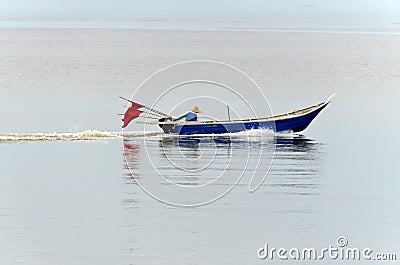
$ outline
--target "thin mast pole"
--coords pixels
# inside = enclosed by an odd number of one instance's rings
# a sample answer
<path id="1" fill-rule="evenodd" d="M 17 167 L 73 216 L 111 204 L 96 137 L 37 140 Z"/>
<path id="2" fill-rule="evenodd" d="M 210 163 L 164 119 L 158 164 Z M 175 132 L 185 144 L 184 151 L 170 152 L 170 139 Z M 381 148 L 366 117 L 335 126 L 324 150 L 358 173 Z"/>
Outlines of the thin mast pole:
<path id="1" fill-rule="evenodd" d="M 148 110 L 158 114 L 167 118 L 170 118 L 171 116 L 159 111 L 143 105 L 141 104 L 140 104 L 142 107 Z M 130 100 L 120 96 L 120 98 L 129 102 L 134 103 L 136 103 Z"/>

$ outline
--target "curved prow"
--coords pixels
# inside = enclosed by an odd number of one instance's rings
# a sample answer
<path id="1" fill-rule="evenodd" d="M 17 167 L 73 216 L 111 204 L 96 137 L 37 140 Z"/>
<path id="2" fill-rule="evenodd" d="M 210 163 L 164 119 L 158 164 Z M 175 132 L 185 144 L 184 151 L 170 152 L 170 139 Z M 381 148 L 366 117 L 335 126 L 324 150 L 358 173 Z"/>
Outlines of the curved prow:
<path id="1" fill-rule="evenodd" d="M 281 115 L 285 118 L 275 120 L 275 130 L 279 132 L 280 131 L 288 131 L 299 132 L 305 130 L 310 124 L 313 120 L 334 98 L 336 94 L 332 94 L 331 96 L 327 98 L 324 102 L 320 103 L 304 109 L 294 111 L 285 115 Z"/>
<path id="2" fill-rule="evenodd" d="M 335 99 L 336 94 L 333 94 L 330 96 L 329 97 L 325 102 L 325 104 L 327 104 L 331 102 L 332 100 L 333 102 L 334 97 Z"/>

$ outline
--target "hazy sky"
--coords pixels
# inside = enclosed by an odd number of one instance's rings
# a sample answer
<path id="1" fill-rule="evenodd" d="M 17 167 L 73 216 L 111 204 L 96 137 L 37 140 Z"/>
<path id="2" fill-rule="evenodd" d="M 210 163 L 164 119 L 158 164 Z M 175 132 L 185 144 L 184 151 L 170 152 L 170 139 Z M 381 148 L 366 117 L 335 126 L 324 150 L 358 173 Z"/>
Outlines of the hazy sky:
<path id="1" fill-rule="evenodd" d="M 81 15 L 89 17 L 103 16 L 110 17 L 115 17 L 150 16 L 159 14 L 167 16 L 169 15 L 206 16 L 222 15 L 233 16 L 248 16 L 264 14 L 270 16 L 290 15 L 303 17 L 312 16 L 326 16 L 343 17 L 363 14 L 381 16 L 396 15 L 400 16 L 400 0 L 239 0 L 235 1 L 229 0 L 143 0 L 139 1 L 131 0 L 32 0 L 0 0 L 0 4 L 1 14 L 14 13 L 16 9 L 25 11 L 23 12 L 38 15 L 55 15 L 60 16 Z"/>
<path id="2" fill-rule="evenodd" d="M 316 27 L 351 28 L 377 28 L 381 27 L 396 28 L 400 26 L 400 0 L 235 0 L 111 0 L 0 0 L 0 27 L 13 27 L 18 23 L 24 26 L 32 26 L 30 19 L 36 20 L 59 21 L 103 21 L 102 27 L 107 27 L 110 21 L 120 21 L 122 27 L 126 26 L 128 21 L 176 21 L 180 22 L 185 21 L 213 21 L 217 22 L 224 21 L 240 21 L 248 23 L 261 23 L 263 27 L 299 27 L 303 25 Z M 163 22 L 153 22 L 160 24 L 156 27 L 167 25 Z M 53 26 L 55 22 L 48 22 L 47 26 Z M 213 28 L 209 24 L 206 28 Z M 101 23 L 96 22 L 95 27 Z M 238 24 L 229 26 L 234 27 Z"/>

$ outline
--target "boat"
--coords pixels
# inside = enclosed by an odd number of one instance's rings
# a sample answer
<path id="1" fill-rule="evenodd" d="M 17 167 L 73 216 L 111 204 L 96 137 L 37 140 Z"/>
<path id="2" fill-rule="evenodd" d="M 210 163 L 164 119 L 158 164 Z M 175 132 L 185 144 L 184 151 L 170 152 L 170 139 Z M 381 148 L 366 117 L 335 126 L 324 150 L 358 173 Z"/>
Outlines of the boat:
<path id="1" fill-rule="evenodd" d="M 333 99 L 335 95 L 331 95 L 326 101 L 303 109 L 297 110 L 284 114 L 268 117 L 239 120 L 213 121 L 194 121 L 174 122 L 165 120 L 164 122 L 159 122 L 158 124 L 165 133 L 172 134 L 183 135 L 206 134 L 215 134 L 234 133 L 248 130 L 261 129 L 271 130 L 275 132 L 300 132 L 306 129 L 314 119 Z"/>
<path id="2" fill-rule="evenodd" d="M 270 130 L 276 132 L 300 132 L 306 129 L 316 117 L 333 99 L 336 94 L 332 94 L 328 99 L 321 103 L 309 107 L 283 114 L 261 118 L 255 118 L 239 120 L 211 121 L 173 121 L 172 117 L 159 111 L 153 109 L 140 104 L 121 97 L 122 99 L 127 100 L 133 104 L 125 113 L 123 129 L 127 126 L 131 120 L 139 116 L 144 111 L 140 111 L 139 108 L 144 108 L 151 112 L 148 114 L 156 114 L 162 117 L 155 122 L 145 120 L 145 124 L 157 124 L 166 134 L 185 135 L 218 134 L 234 133 L 251 130 L 262 129 Z"/>

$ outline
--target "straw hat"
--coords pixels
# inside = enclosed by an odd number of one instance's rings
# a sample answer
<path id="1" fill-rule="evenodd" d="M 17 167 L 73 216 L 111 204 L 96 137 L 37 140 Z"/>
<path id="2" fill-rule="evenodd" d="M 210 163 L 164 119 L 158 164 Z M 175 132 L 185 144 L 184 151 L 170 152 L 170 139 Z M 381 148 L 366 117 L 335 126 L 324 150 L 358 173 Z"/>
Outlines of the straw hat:
<path id="1" fill-rule="evenodd" d="M 201 113 L 201 112 L 198 106 L 195 106 L 191 111 L 195 113 Z"/>

